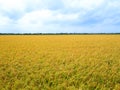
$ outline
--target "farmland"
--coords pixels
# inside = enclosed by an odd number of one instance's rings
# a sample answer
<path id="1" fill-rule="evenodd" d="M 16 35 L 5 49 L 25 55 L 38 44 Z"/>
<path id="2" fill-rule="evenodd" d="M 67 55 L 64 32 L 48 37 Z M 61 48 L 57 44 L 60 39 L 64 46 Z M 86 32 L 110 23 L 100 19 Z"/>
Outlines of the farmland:
<path id="1" fill-rule="evenodd" d="M 120 35 L 1 35 L 0 38 L 0 89 L 3 90 L 120 90 Z"/>

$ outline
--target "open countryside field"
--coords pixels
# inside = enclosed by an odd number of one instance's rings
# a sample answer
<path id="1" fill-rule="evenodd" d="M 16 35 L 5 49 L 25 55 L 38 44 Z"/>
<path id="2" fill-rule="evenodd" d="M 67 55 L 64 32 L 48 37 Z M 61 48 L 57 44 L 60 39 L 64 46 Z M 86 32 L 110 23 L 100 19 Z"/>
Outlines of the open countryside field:
<path id="1" fill-rule="evenodd" d="M 0 38 L 0 90 L 120 90 L 120 35 L 5 35 L 1 35 Z"/>

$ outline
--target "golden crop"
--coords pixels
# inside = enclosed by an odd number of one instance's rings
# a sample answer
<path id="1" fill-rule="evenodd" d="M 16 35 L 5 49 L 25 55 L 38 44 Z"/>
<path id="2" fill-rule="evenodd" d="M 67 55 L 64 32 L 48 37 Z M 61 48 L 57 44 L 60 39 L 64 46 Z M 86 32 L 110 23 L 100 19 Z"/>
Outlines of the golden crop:
<path id="1" fill-rule="evenodd" d="M 0 90 L 120 90 L 120 35 L 35 35 L 10 35 L 2 36 L 1 34 L 0 39 Z"/>

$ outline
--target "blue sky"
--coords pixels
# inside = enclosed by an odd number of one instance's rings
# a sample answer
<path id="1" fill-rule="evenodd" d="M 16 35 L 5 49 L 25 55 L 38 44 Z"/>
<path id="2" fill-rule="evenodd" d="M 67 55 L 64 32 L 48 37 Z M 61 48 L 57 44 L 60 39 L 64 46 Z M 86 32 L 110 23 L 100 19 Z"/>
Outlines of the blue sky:
<path id="1" fill-rule="evenodd" d="M 0 0 L 0 33 L 61 33 L 61 32 L 65 33 L 67 32 L 72 33 L 70 32 L 77 33 L 115 33 L 120 32 L 120 0 Z"/>

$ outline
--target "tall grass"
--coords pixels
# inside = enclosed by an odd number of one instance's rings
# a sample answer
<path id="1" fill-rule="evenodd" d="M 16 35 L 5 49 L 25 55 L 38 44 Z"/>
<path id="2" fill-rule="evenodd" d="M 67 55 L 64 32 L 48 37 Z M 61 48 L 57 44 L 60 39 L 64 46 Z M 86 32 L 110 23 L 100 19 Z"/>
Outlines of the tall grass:
<path id="1" fill-rule="evenodd" d="M 23 35 L 24 36 L 17 35 L 19 36 L 0 36 L 0 89 L 3 90 L 120 90 L 120 35 L 61 35 L 56 36 L 58 35 L 29 36 Z"/>

